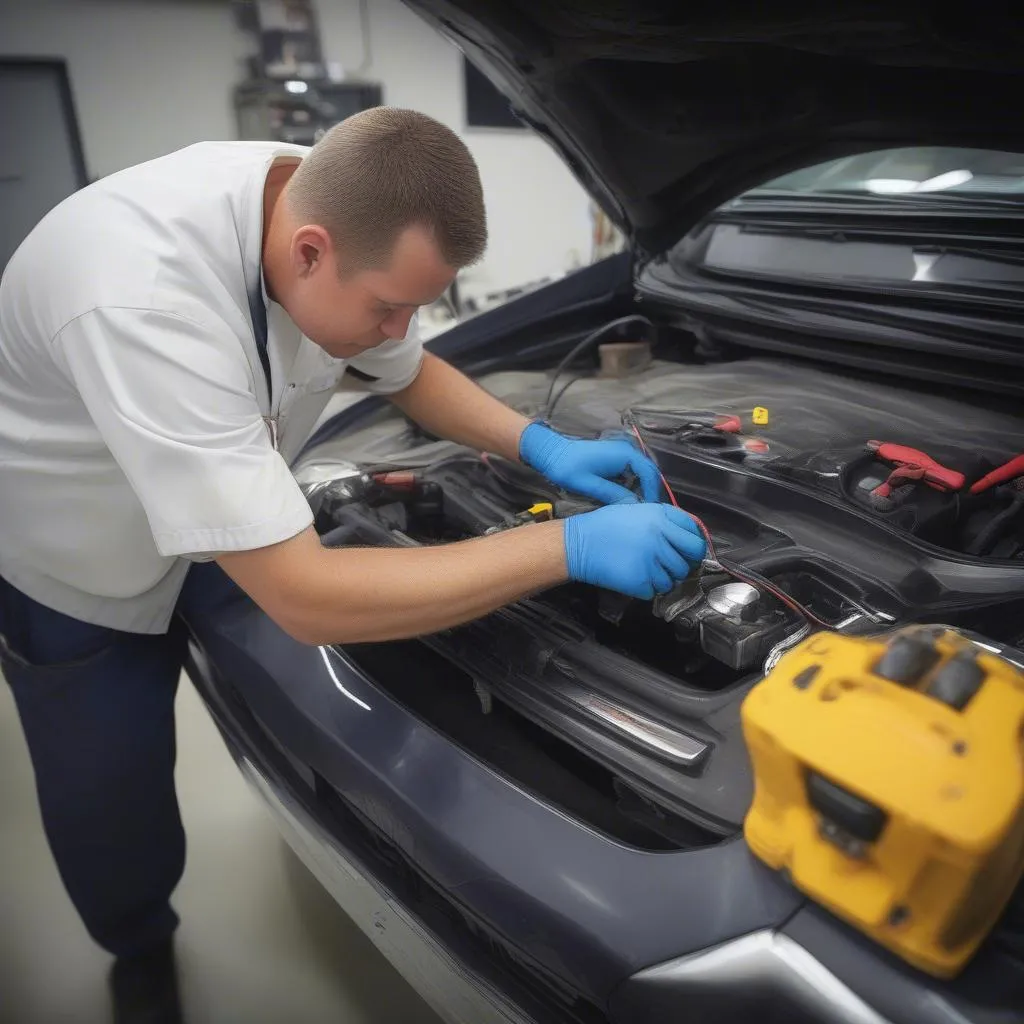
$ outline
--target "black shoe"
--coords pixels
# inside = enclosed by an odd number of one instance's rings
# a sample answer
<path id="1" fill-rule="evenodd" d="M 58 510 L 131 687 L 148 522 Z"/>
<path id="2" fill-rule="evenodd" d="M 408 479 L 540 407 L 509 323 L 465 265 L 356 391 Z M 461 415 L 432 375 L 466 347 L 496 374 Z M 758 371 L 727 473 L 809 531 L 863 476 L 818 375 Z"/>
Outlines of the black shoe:
<path id="1" fill-rule="evenodd" d="M 113 999 L 115 1024 L 182 1024 L 173 941 L 169 939 L 146 953 L 117 959 L 110 973 L 110 986 Z"/>

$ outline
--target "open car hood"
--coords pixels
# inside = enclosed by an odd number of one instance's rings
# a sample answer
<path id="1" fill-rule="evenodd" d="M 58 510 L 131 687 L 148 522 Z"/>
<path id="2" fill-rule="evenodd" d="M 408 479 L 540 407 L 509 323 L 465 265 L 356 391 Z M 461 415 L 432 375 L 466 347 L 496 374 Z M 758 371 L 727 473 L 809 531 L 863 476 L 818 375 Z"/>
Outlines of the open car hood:
<path id="1" fill-rule="evenodd" d="M 782 173 L 842 155 L 898 146 L 936 145 L 1015 150 L 1024 142 L 1024 122 L 1015 101 L 1024 72 L 1024 14 L 1009 5 L 939 6 L 911 0 L 882 4 L 840 0 L 827 5 L 792 0 L 766 5 L 737 0 L 691 3 L 657 0 L 406 0 L 407 4 L 455 41 L 511 100 L 518 114 L 554 144 L 588 189 L 644 253 L 660 253 L 718 205 Z"/>

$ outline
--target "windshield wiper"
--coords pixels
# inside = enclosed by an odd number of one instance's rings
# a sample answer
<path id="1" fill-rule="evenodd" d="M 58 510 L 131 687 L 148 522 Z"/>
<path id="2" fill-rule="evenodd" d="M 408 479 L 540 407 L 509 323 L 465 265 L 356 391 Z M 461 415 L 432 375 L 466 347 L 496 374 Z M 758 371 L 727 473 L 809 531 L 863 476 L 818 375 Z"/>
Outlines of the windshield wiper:
<path id="1" fill-rule="evenodd" d="M 1016 217 L 1024 215 L 1024 197 L 1010 199 L 988 195 L 956 193 L 912 193 L 884 194 L 848 191 L 827 191 L 799 192 L 771 189 L 757 189 L 744 194 L 725 206 L 726 210 L 760 205 L 840 208 L 856 208 L 927 213 L 949 213 L 951 209 L 958 213 L 969 213 L 1010 215 Z"/>

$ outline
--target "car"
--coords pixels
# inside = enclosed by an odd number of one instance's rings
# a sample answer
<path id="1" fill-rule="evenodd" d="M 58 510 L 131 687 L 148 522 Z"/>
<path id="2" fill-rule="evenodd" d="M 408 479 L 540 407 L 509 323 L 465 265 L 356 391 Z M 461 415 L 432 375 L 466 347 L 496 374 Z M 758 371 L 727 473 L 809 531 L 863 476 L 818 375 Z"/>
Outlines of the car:
<path id="1" fill-rule="evenodd" d="M 910 624 L 945 624 L 1017 666 L 1024 662 L 1024 493 L 1021 474 L 968 489 L 1023 453 L 1024 129 L 1016 102 L 1024 37 L 1019 17 L 992 9 L 942 12 L 917 3 L 807 5 L 677 4 L 662 0 L 609 4 L 409 0 L 512 97 L 518 116 L 548 139 L 629 239 L 627 250 L 466 320 L 433 338 L 429 346 L 514 406 L 571 434 L 631 436 L 651 452 L 680 504 L 708 524 L 718 557 L 670 594 L 646 602 L 571 583 L 457 628 L 410 641 L 314 647 L 293 641 L 214 567 L 203 564 L 205 607 L 191 613 L 189 672 L 244 775 L 268 805 L 289 845 L 444 1020 L 466 1022 L 804 1021 L 852 1024 L 1024 1021 L 1024 897 L 1018 893 L 964 970 L 944 980 L 912 965 L 821 905 L 753 853 L 742 832 L 754 785 L 739 707 L 773 665 L 819 624 L 857 636 L 880 636 Z M 374 396 L 327 418 L 293 466 L 325 544 L 417 545 L 460 540 L 591 507 L 521 465 L 434 438 Z M 743 566 L 747 582 L 723 574 L 725 565 Z"/>

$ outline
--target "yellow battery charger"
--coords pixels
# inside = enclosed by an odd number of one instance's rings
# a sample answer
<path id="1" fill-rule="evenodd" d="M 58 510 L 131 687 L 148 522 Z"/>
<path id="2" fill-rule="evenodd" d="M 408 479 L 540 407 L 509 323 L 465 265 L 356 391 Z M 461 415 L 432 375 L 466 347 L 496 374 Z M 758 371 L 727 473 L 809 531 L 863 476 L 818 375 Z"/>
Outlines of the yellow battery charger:
<path id="1" fill-rule="evenodd" d="M 800 890 L 918 968 L 940 977 L 952 977 L 963 967 L 995 923 L 1024 871 L 1024 672 L 952 630 L 919 625 L 877 637 L 849 637 L 830 632 L 815 633 L 783 656 L 770 674 L 749 693 L 742 706 L 742 724 L 755 775 L 754 799 L 744 824 L 745 838 L 756 855 L 773 868 L 785 871 Z"/>

